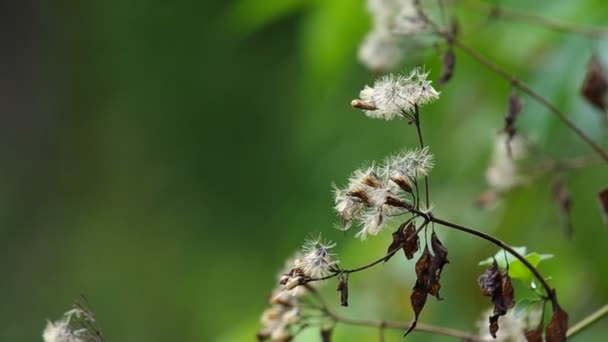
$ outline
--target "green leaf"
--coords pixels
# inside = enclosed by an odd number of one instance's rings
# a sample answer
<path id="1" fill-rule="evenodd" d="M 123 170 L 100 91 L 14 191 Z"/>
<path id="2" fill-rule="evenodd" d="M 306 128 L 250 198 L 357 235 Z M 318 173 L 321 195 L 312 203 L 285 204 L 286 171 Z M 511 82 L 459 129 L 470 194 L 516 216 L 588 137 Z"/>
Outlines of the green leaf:
<path id="1" fill-rule="evenodd" d="M 525 265 L 525 264 L 504 250 L 501 250 L 492 257 L 484 260 L 479 263 L 479 265 L 488 265 L 492 263 L 495 258 L 499 267 L 503 269 L 507 268 L 507 263 L 509 268 L 509 276 L 514 279 L 520 279 L 527 282 L 531 281 L 533 277 L 532 273 Z M 541 261 L 549 259 L 554 256 L 551 254 L 541 254 L 533 252 L 526 255 L 527 248 L 522 246 L 513 248 L 518 253 L 525 256 L 525 258 L 532 266 L 537 267 Z"/>
<path id="2" fill-rule="evenodd" d="M 486 259 L 478 263 L 481 266 L 483 266 L 492 264 L 494 259 L 497 261 L 499 267 L 503 269 L 507 267 L 507 263 L 511 263 L 516 260 L 517 260 L 514 256 L 507 252 L 501 249 L 492 257 Z M 512 247 L 518 254 L 522 255 L 526 254 L 527 249 L 524 245 L 520 247 Z M 504 259 L 506 254 L 506 260 Z"/>
<path id="3" fill-rule="evenodd" d="M 518 317 L 525 313 L 530 307 L 530 306 L 534 305 L 539 302 L 543 300 L 542 299 L 536 298 L 526 298 L 518 300 L 514 308 L 513 308 L 515 316 Z"/>

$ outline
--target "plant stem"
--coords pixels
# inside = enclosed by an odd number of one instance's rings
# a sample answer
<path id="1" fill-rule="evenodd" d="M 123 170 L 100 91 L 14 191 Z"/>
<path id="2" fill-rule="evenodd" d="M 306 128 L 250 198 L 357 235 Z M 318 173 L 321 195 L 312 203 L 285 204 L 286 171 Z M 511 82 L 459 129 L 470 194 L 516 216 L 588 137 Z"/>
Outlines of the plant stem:
<path id="1" fill-rule="evenodd" d="M 425 146 L 423 139 L 419 114 L 419 109 L 418 105 L 415 105 L 414 108 L 415 109 L 414 114 L 414 121 L 417 131 L 418 138 L 419 140 L 420 147 L 422 150 Z M 425 183 L 425 196 L 426 210 L 430 210 L 429 184 L 428 179 L 428 175 L 425 175 L 424 179 Z"/>
<path id="2" fill-rule="evenodd" d="M 417 323 L 416 330 L 419 331 L 429 333 L 457 338 L 463 341 L 476 342 L 484 342 L 491 341 L 480 336 L 470 333 L 458 330 L 436 326 L 421 323 Z M 358 326 L 375 327 L 381 329 L 407 329 L 411 323 L 408 322 L 394 321 L 387 321 L 365 320 L 347 318 L 339 316 L 332 312 L 327 312 L 335 321 L 344 324 Z"/>
<path id="3" fill-rule="evenodd" d="M 436 31 L 454 45 L 498 75 L 509 81 L 511 85 L 519 89 L 527 94 L 532 98 L 552 112 L 555 116 L 599 154 L 604 161 L 608 162 L 608 153 L 599 145 L 594 141 L 570 120 L 565 113 L 558 108 L 551 102 L 531 88 L 526 84 L 509 73 L 487 58 L 466 45 L 462 43 L 451 34 L 447 32 Z"/>
<path id="4" fill-rule="evenodd" d="M 608 314 L 608 304 L 606 304 L 600 308 L 592 313 L 588 316 L 569 328 L 567 332 L 567 337 L 571 337 L 575 335 L 597 322 Z"/>
<path id="5" fill-rule="evenodd" d="M 414 209 L 410 210 L 423 217 L 429 221 L 454 229 L 479 237 L 492 243 L 505 250 L 523 263 L 534 275 L 539 281 L 544 288 L 553 305 L 558 305 L 557 298 L 554 290 L 536 268 L 526 259 L 513 248 L 501 240 L 483 232 L 438 218 L 429 213 L 424 213 Z"/>
<path id="6" fill-rule="evenodd" d="M 522 11 L 506 8 L 494 4 L 478 3 L 473 4 L 465 4 L 468 6 L 478 10 L 489 10 L 489 14 L 491 18 L 501 18 L 528 23 L 534 25 L 538 25 L 553 30 L 561 32 L 582 34 L 594 38 L 604 38 L 608 36 L 608 31 L 602 28 L 586 27 L 574 24 L 566 23 L 547 18 L 542 17 Z"/>

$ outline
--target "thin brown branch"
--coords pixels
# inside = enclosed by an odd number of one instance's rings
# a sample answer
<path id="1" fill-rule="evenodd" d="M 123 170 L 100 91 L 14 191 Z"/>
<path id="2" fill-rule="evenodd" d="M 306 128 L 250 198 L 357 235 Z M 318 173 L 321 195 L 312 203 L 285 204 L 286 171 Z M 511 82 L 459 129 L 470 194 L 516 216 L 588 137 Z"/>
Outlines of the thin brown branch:
<path id="1" fill-rule="evenodd" d="M 491 341 L 475 334 L 454 329 L 431 325 L 422 323 L 418 323 L 416 327 L 416 331 L 424 332 L 439 335 L 454 337 L 463 341 L 476 342 L 486 342 Z M 357 326 L 374 327 L 381 329 L 398 329 L 402 330 L 406 329 L 410 326 L 410 322 L 394 321 L 386 321 L 370 320 L 354 319 L 342 317 L 332 312 L 328 314 L 337 322 L 349 325 Z"/>
<path id="2" fill-rule="evenodd" d="M 579 322 L 570 327 L 567 332 L 567 337 L 571 337 L 579 333 L 589 327 L 603 318 L 608 315 L 608 304 L 606 304 L 586 317 Z"/>
<path id="3" fill-rule="evenodd" d="M 429 214 L 419 213 L 421 216 L 426 217 L 429 221 L 454 229 L 479 237 L 494 244 L 508 252 L 520 261 L 531 271 L 541 284 L 545 290 L 547 295 L 554 306 L 558 304 L 557 297 L 555 291 L 547 282 L 537 269 L 523 256 L 512 247 L 501 240 L 493 236 L 471 228 L 444 220 Z"/>
<path id="4" fill-rule="evenodd" d="M 565 33 L 572 33 L 584 35 L 593 38 L 604 38 L 608 37 L 608 31 L 606 28 L 582 26 L 563 22 L 522 11 L 508 8 L 488 3 L 468 3 L 464 5 L 476 10 L 488 12 L 491 18 L 499 18 L 521 22 L 539 26 L 552 30 Z"/>
<path id="5" fill-rule="evenodd" d="M 447 39 L 451 39 L 453 45 L 457 47 L 461 50 L 498 75 L 510 82 L 512 86 L 517 88 L 524 92 L 539 103 L 545 107 L 594 150 L 604 161 L 608 162 L 608 153 L 597 143 L 592 139 L 570 120 L 566 114 L 558 108 L 551 102 L 531 88 L 526 84 L 487 58 L 461 42 L 449 33 L 441 31 L 437 32 Z"/>

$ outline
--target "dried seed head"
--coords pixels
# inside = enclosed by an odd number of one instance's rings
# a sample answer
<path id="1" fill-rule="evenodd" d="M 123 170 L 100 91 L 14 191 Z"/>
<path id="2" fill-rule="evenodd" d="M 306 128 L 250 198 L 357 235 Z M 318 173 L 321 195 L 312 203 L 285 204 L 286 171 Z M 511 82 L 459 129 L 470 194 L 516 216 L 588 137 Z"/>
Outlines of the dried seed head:
<path id="1" fill-rule="evenodd" d="M 352 101 L 356 104 L 365 103 L 367 108 L 357 107 L 362 109 L 366 115 L 372 118 L 381 118 L 387 120 L 391 120 L 399 117 L 403 117 L 405 113 L 412 111 L 415 106 L 421 106 L 432 102 L 439 98 L 439 94 L 431 85 L 431 81 L 427 81 L 428 73 L 421 68 L 416 68 L 407 76 L 389 74 L 375 81 L 373 87 L 367 86 L 360 92 L 360 100 Z"/>

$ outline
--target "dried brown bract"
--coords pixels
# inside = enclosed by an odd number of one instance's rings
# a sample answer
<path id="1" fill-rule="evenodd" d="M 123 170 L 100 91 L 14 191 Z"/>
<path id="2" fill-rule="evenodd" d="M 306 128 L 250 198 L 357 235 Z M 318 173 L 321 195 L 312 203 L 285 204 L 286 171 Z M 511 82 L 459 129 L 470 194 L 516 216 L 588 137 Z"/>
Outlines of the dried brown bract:
<path id="1" fill-rule="evenodd" d="M 452 47 L 450 46 L 447 51 L 443 56 L 442 61 L 442 71 L 438 81 L 439 85 L 443 85 L 447 83 L 452 77 L 454 72 L 456 59 L 454 51 Z"/>
<path id="2" fill-rule="evenodd" d="M 447 248 L 443 245 L 434 232 L 432 232 L 431 239 L 431 245 L 434 255 L 432 258 L 432 271 L 429 283 L 428 293 L 434 296 L 439 300 L 443 299 L 440 296 L 439 291 L 441 287 L 440 280 L 442 270 L 445 265 L 449 263 L 449 261 L 447 258 L 448 252 Z"/>
<path id="3" fill-rule="evenodd" d="M 588 102 L 598 109 L 605 112 L 608 108 L 608 81 L 604 74 L 604 69 L 597 56 L 592 56 L 587 66 L 586 74 L 582 86 L 581 93 Z"/>
<path id="4" fill-rule="evenodd" d="M 340 304 L 345 307 L 348 306 L 348 297 L 349 293 L 348 286 L 348 275 L 341 275 L 338 280 L 338 285 L 337 289 L 340 293 Z"/>
<path id="5" fill-rule="evenodd" d="M 395 254 L 389 254 L 390 252 L 396 250 L 400 245 L 405 255 L 408 260 L 411 260 L 416 252 L 419 250 L 419 239 L 416 233 L 416 229 L 414 223 L 410 223 L 406 222 L 399 227 L 392 235 L 393 239 L 387 250 L 387 258 L 384 260 L 387 261 Z"/>
<path id="6" fill-rule="evenodd" d="M 568 314 L 556 303 L 554 303 L 553 308 L 553 312 L 551 320 L 547 326 L 546 331 L 546 342 L 564 342 L 567 340 L 568 318 Z"/>
<path id="7" fill-rule="evenodd" d="M 598 193 L 598 200 L 599 198 L 600 207 L 602 211 L 605 224 L 608 224 L 608 188 L 605 188 Z"/>
<path id="8" fill-rule="evenodd" d="M 498 318 L 506 314 L 508 309 L 512 308 L 515 304 L 514 299 L 514 292 L 511 280 L 506 270 L 500 270 L 495 259 L 493 264 L 487 268 L 485 272 L 479 277 L 478 282 L 483 294 L 490 297 L 494 307 L 493 315 L 489 317 L 490 328 L 490 334 L 496 339 L 496 333 L 499 329 Z"/>
<path id="9" fill-rule="evenodd" d="M 553 197 L 558 206 L 559 210 L 564 222 L 565 232 L 567 237 L 571 238 L 573 233 L 573 229 L 571 219 L 572 199 L 571 195 L 562 179 L 558 179 L 553 183 L 552 190 Z"/>
<path id="10" fill-rule="evenodd" d="M 408 334 L 416 327 L 419 315 L 423 308 L 426 302 L 429 290 L 429 286 L 432 272 L 433 272 L 432 263 L 433 256 L 431 255 L 427 245 L 415 266 L 417 278 L 413 291 L 410 297 L 411 303 L 414 313 L 414 319 L 410 325 L 404 336 Z"/>

